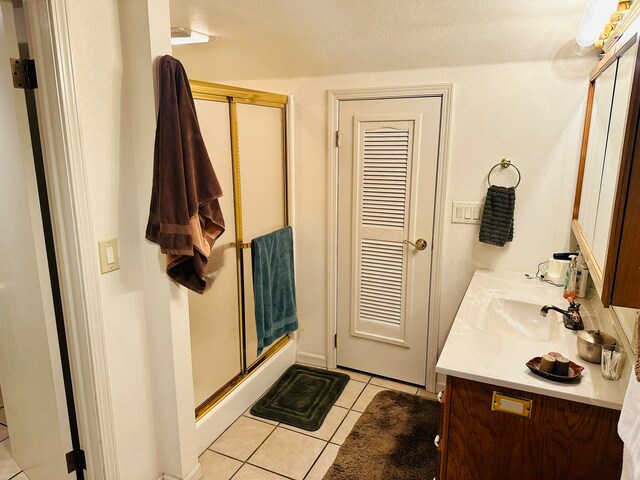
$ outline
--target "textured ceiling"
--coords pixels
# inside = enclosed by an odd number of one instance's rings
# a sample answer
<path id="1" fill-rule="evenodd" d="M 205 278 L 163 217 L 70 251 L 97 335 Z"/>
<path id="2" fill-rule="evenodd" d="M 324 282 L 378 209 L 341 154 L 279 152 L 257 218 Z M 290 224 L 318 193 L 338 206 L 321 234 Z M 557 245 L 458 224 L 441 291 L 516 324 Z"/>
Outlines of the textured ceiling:
<path id="1" fill-rule="evenodd" d="M 589 0 L 257 0 L 171 0 L 171 26 L 183 26 L 219 37 L 217 41 L 206 44 L 173 47 L 175 54 L 189 63 L 208 61 L 218 70 L 217 80 L 291 77 L 372 71 L 400 70 L 429 67 L 543 60 L 572 56 L 572 47 L 578 25 Z"/>

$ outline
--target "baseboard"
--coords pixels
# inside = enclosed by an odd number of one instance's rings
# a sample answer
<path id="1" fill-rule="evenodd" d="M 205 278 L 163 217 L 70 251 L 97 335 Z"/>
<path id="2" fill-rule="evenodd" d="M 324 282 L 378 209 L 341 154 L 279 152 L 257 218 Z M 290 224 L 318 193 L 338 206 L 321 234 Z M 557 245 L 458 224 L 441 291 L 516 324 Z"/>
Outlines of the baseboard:
<path id="1" fill-rule="evenodd" d="M 326 356 L 309 353 L 303 352 L 298 351 L 296 355 L 296 362 L 319 367 L 326 368 L 327 366 L 327 361 Z"/>
<path id="2" fill-rule="evenodd" d="M 251 406 L 296 360 L 296 342 L 289 342 L 263 365 L 209 412 L 196 423 L 196 436 L 199 452 L 204 452 L 215 439 Z"/>
<path id="3" fill-rule="evenodd" d="M 197 462 L 197 464 L 192 470 L 192 471 L 183 478 L 179 478 L 172 475 L 167 474 L 163 474 L 158 480 L 199 480 L 202 478 L 203 472 L 201 464 Z"/>

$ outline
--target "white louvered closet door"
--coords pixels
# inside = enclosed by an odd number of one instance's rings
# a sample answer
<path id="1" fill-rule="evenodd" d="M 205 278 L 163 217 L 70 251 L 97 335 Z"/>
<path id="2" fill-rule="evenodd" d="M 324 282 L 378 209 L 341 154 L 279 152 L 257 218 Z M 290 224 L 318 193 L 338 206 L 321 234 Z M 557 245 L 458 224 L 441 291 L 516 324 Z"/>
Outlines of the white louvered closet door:
<path id="1" fill-rule="evenodd" d="M 337 354 L 338 365 L 421 385 L 425 385 L 427 337 L 432 238 L 441 102 L 439 96 L 424 98 L 348 101 L 341 102 L 339 119 L 341 142 L 339 149 L 338 341 Z M 415 242 L 420 238 L 426 240 L 427 248 L 421 250 L 403 241 Z"/>

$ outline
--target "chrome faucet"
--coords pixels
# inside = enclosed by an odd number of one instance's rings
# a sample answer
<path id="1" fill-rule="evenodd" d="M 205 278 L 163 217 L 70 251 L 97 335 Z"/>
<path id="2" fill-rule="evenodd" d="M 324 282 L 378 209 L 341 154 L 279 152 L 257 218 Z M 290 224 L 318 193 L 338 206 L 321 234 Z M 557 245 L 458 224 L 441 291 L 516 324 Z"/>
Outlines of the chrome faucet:
<path id="1" fill-rule="evenodd" d="M 540 316 L 546 317 L 549 310 L 553 310 L 562 314 L 565 328 L 572 330 L 583 330 L 584 326 L 580 312 L 580 304 L 570 301 L 569 307 L 566 311 L 552 305 L 547 305 L 542 307 L 540 311 Z"/>

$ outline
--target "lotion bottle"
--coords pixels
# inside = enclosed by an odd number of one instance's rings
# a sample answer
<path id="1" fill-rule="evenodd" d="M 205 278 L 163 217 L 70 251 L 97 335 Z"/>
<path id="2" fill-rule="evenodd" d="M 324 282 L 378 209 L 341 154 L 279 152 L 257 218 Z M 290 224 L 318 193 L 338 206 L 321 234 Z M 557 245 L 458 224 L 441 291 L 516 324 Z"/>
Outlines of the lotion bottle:
<path id="1" fill-rule="evenodd" d="M 576 293 L 577 264 L 577 255 L 571 255 L 570 260 L 571 262 L 565 276 L 564 287 L 564 294 L 565 298 L 570 295 L 575 295 Z"/>

